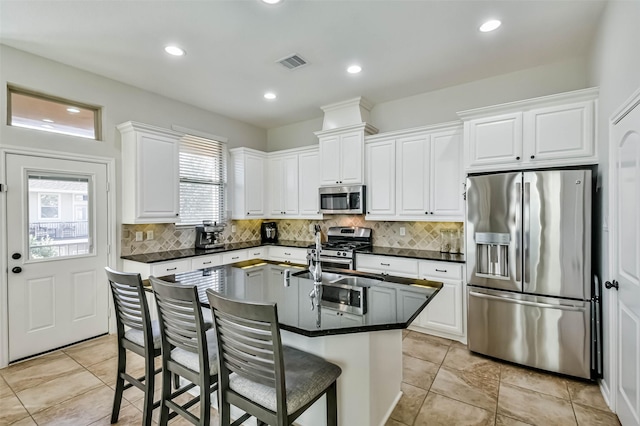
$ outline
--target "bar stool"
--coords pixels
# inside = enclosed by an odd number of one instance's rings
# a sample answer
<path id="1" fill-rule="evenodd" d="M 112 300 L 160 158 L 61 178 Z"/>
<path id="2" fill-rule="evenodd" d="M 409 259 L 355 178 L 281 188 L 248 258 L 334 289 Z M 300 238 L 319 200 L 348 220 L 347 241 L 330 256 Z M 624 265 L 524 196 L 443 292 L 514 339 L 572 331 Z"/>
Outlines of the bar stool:
<path id="1" fill-rule="evenodd" d="M 327 408 L 327 426 L 337 426 L 337 403 L 336 382 L 342 371 L 339 367 L 319 357 L 281 344 L 280 332 L 275 304 L 247 302 L 224 298 L 210 289 L 206 292 L 212 309 L 217 341 L 219 372 L 219 413 L 221 426 L 230 426 L 230 405 L 234 405 L 247 413 L 232 424 L 237 425 L 252 416 L 256 417 L 259 425 L 266 423 L 274 426 L 289 425 L 317 400 L 326 394 Z"/>
<path id="2" fill-rule="evenodd" d="M 211 393 L 217 389 L 217 351 L 214 330 L 204 320 L 196 286 L 176 285 L 151 276 L 149 278 L 155 295 L 159 318 L 162 353 L 162 390 L 161 411 L 159 425 L 166 425 L 170 417 L 169 410 L 182 416 L 192 423 L 198 425 L 209 425 L 210 417 Z M 200 387 L 200 395 L 181 405 L 173 400 L 196 386 Z M 171 392 L 171 377 L 172 373 L 192 382 Z M 200 401 L 200 418 L 186 410 Z"/>
<path id="3" fill-rule="evenodd" d="M 118 362 L 116 387 L 111 418 L 111 423 L 117 423 L 124 390 L 134 386 L 144 392 L 143 425 L 152 425 L 152 410 L 159 406 L 160 402 L 154 404 L 154 392 L 155 376 L 161 369 L 154 370 L 154 358 L 161 355 L 160 329 L 158 322 L 151 320 L 147 301 L 140 274 L 124 273 L 105 267 L 106 273 L 111 287 L 116 315 L 118 350 Z M 145 375 L 139 378 L 135 378 L 126 373 L 126 353 L 127 349 L 145 358 Z M 125 331 L 125 326 L 131 328 Z"/>

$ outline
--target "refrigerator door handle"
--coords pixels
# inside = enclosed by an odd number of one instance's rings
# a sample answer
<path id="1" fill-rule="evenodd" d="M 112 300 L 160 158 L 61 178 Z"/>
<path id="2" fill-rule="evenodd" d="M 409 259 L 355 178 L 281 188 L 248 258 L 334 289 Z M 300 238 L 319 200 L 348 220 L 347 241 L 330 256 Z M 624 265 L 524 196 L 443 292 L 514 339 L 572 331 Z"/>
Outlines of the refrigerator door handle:
<path id="1" fill-rule="evenodd" d="M 522 197 L 521 186 L 521 182 L 516 182 L 516 209 L 515 220 L 516 224 L 515 237 L 515 263 L 516 275 L 515 279 L 517 283 L 521 284 L 522 278 L 521 263 L 522 265 L 521 256 L 521 237 L 520 233 L 521 225 L 521 213 L 522 215 L 521 203 L 520 201 Z"/>
<path id="2" fill-rule="evenodd" d="M 529 256 L 530 246 L 530 215 L 531 197 L 530 182 L 524 182 L 523 205 L 523 246 L 524 256 L 523 260 L 524 276 L 524 282 L 525 286 L 530 283 L 530 260 Z"/>
<path id="3" fill-rule="evenodd" d="M 567 311 L 585 311 L 585 307 L 580 307 L 569 305 L 560 305 L 528 301 L 516 299 L 508 297 L 503 297 L 491 295 L 483 293 L 479 293 L 474 291 L 470 291 L 468 295 L 476 297 L 493 300 L 498 300 L 527 306 L 531 306 L 535 307 L 557 309 Z"/>

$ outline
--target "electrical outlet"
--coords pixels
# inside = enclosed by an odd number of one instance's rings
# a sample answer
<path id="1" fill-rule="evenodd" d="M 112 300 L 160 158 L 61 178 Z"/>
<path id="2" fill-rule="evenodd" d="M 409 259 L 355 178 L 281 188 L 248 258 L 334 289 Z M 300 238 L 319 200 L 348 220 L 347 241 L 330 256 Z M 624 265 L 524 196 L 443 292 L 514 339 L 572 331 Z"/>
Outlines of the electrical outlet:
<path id="1" fill-rule="evenodd" d="M 146 232 L 146 239 L 149 240 L 153 240 L 154 238 L 154 231 L 152 230 L 150 230 Z"/>
<path id="2" fill-rule="evenodd" d="M 235 233 L 237 229 L 236 226 L 237 225 L 232 225 L 231 228 L 231 232 L 234 233 Z"/>
<path id="3" fill-rule="evenodd" d="M 136 231 L 135 234 L 135 241 L 143 241 L 143 232 L 141 231 Z"/>
<path id="4" fill-rule="evenodd" d="M 400 226 L 399 231 L 400 236 L 405 236 L 406 234 L 406 229 L 405 227 L 401 227 Z"/>

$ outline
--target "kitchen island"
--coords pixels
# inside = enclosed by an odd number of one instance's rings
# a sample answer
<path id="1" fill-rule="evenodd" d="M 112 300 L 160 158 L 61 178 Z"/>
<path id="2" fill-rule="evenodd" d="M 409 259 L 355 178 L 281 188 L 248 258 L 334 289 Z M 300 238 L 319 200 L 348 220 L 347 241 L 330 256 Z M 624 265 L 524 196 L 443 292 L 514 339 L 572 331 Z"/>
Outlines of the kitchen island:
<path id="1" fill-rule="evenodd" d="M 319 298 L 320 304 L 314 302 L 309 296 L 315 285 L 304 271 L 293 275 L 285 287 L 286 268 L 273 262 L 251 261 L 218 268 L 194 271 L 160 278 L 186 285 L 197 285 L 203 305 L 207 305 L 206 290 L 210 288 L 226 296 L 246 300 L 276 302 L 284 344 L 318 355 L 340 366 L 343 372 L 338 381 L 338 405 L 339 425 L 383 425 L 401 396 L 402 366 L 402 332 L 433 298 L 441 288 L 441 283 L 424 280 L 415 280 L 337 270 L 325 273 L 322 288 L 328 289 L 327 294 L 340 287 L 340 282 L 348 281 L 351 287 L 360 289 L 362 313 L 349 312 L 347 308 L 329 304 Z M 326 420 L 324 397 L 295 422 L 301 425 L 324 425 Z"/>

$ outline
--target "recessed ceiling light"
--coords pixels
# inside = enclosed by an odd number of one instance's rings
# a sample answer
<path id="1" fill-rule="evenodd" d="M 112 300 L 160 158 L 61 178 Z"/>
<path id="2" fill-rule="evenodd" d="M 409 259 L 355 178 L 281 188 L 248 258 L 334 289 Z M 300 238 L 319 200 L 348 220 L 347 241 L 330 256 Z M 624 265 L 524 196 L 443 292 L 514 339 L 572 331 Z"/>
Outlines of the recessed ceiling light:
<path id="1" fill-rule="evenodd" d="M 68 109 L 67 107 L 67 111 L 70 113 L 74 113 L 72 114 L 78 113 L 81 111 L 77 108 L 73 107 L 69 107 Z"/>
<path id="2" fill-rule="evenodd" d="M 173 45 L 169 45 L 164 48 L 165 52 L 171 55 L 176 56 L 181 56 L 185 55 L 186 52 L 181 48 L 177 46 Z"/>
<path id="3" fill-rule="evenodd" d="M 356 65 L 352 65 L 347 68 L 347 72 L 351 74 L 355 74 L 360 73 L 362 69 L 360 66 Z"/>
<path id="4" fill-rule="evenodd" d="M 277 97 L 275 93 L 271 92 L 268 92 L 264 94 L 264 98 L 268 100 L 273 100 Z"/>
<path id="5" fill-rule="evenodd" d="M 283 0 L 263 0 L 261 1 L 267 4 L 271 4 L 270 5 L 281 3 L 280 2 Z"/>
<path id="6" fill-rule="evenodd" d="M 48 123 L 52 123 L 55 121 L 47 118 L 44 119 L 41 120 Z"/>
<path id="7" fill-rule="evenodd" d="M 501 21 L 497 20 L 489 20 L 481 25 L 478 29 L 482 32 L 489 32 L 494 30 L 501 26 Z"/>

